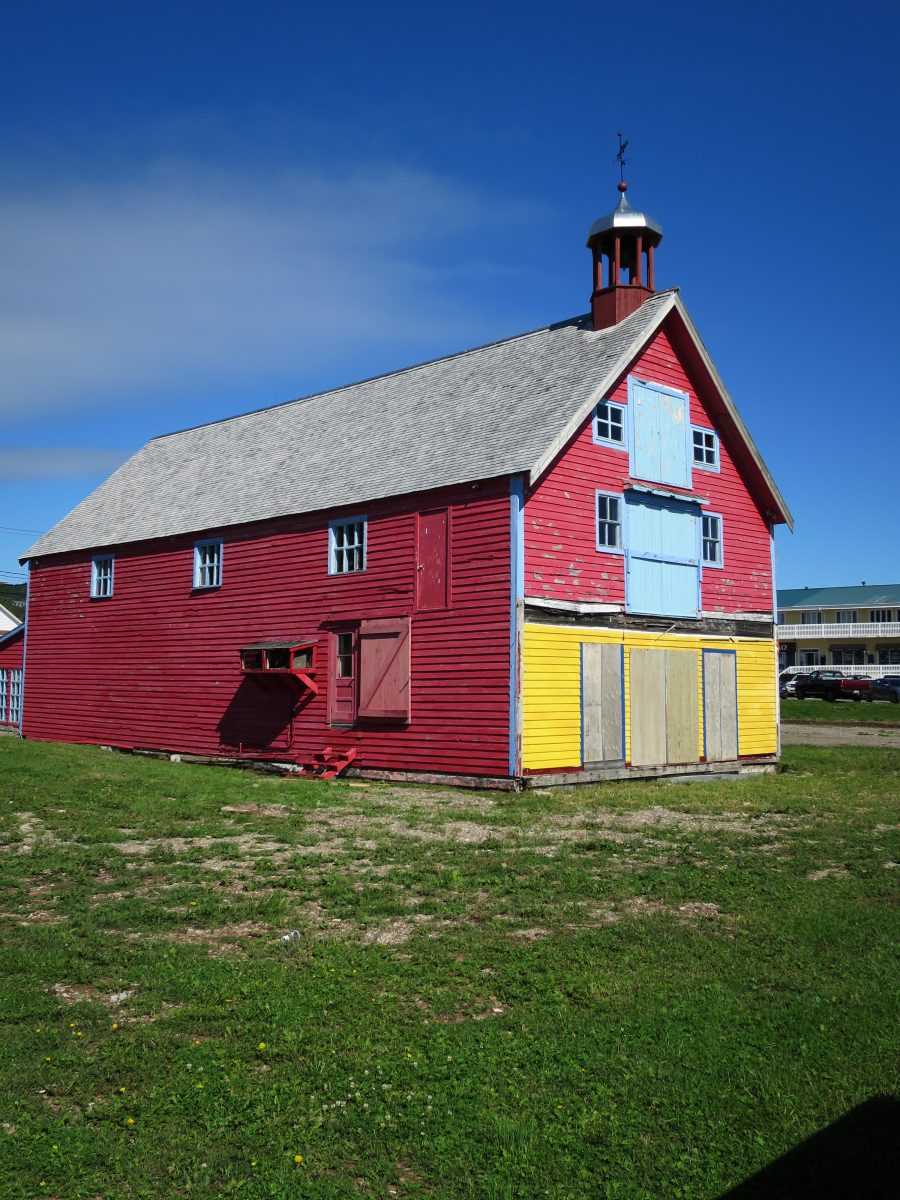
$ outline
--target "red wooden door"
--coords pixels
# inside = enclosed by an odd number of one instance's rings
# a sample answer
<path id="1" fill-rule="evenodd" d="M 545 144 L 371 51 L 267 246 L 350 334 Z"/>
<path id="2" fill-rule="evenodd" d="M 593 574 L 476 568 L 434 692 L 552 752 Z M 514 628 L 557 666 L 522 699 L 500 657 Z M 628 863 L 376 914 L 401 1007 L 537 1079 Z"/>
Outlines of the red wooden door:
<path id="1" fill-rule="evenodd" d="M 447 608 L 449 601 L 448 541 L 448 510 L 443 509 L 419 514 L 417 536 L 416 607 L 421 610 Z"/>
<path id="2" fill-rule="evenodd" d="M 332 652 L 330 658 L 330 688 L 329 719 L 332 724 L 351 724 L 356 720 L 357 702 L 357 635 L 355 630 L 338 630 L 332 634 Z"/>

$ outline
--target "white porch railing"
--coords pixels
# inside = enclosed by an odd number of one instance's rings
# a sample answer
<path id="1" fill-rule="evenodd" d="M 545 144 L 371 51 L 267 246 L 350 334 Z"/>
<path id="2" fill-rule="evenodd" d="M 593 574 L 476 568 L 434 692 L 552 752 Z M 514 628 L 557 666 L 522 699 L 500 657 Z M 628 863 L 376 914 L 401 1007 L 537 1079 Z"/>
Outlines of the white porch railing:
<path id="1" fill-rule="evenodd" d="M 808 673 L 819 670 L 838 670 L 847 676 L 857 676 L 875 679 L 884 677 L 886 675 L 900 675 L 900 664 L 888 665 L 869 665 L 833 664 L 824 662 L 818 665 L 796 665 L 780 668 L 780 671 L 788 671 L 794 674 Z"/>
<path id="2" fill-rule="evenodd" d="M 780 642 L 813 639 L 850 639 L 865 640 L 900 639 L 900 622 L 869 622 L 864 623 L 792 624 L 780 624 L 776 626 L 776 636 Z"/>

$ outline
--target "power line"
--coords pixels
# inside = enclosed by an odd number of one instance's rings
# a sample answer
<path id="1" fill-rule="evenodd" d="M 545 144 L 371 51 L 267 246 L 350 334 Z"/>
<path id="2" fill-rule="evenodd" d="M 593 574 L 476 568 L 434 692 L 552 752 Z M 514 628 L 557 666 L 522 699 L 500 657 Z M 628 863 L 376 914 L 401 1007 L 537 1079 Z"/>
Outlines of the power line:
<path id="1" fill-rule="evenodd" d="M 39 531 L 32 529 L 13 527 L 0 526 L 0 532 L 7 533 L 21 533 L 42 534 L 46 531 Z"/>
<path id="2" fill-rule="evenodd" d="M 20 578 L 27 579 L 29 575 L 25 572 L 9 571 L 0 571 L 0 576 L 15 576 Z"/>

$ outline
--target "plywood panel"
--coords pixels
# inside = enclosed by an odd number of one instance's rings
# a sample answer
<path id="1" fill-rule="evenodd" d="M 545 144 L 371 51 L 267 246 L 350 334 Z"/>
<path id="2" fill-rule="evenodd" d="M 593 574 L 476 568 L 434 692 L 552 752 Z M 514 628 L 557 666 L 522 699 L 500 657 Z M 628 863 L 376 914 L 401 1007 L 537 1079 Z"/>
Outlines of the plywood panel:
<path id="1" fill-rule="evenodd" d="M 623 654 L 620 645 L 608 644 L 602 646 L 602 696 L 601 705 L 602 741 L 605 761 L 620 761 L 624 758 L 623 701 Z"/>
<path id="2" fill-rule="evenodd" d="M 620 646 L 600 643 L 584 643 L 581 648 L 582 660 L 583 757 L 585 764 L 623 760 L 622 654 Z"/>
<path id="3" fill-rule="evenodd" d="M 697 656 L 695 651 L 668 650 L 664 652 L 666 661 L 666 761 L 670 763 L 684 763 L 698 761 L 699 753 Z"/>
<path id="4" fill-rule="evenodd" d="M 706 756 L 708 761 L 724 761 L 736 758 L 738 753 L 736 655 L 732 653 L 708 652 L 704 652 L 704 713 Z"/>
<path id="5" fill-rule="evenodd" d="M 631 760 L 634 765 L 659 765 L 666 763 L 665 674 L 665 655 L 663 651 L 647 649 L 634 649 L 630 651 Z"/>
<path id="6" fill-rule="evenodd" d="M 598 643 L 586 643 L 581 646 L 582 662 L 583 749 L 583 758 L 585 762 L 598 762 L 603 760 L 602 706 L 602 657 L 603 645 Z"/>

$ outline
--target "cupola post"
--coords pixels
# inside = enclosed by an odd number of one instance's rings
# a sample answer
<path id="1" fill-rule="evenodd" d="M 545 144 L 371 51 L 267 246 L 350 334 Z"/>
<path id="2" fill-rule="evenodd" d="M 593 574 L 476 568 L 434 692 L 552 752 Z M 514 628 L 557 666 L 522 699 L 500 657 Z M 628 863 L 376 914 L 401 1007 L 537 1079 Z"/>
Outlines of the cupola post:
<path id="1" fill-rule="evenodd" d="M 654 252 L 662 237 L 662 227 L 646 214 L 633 210 L 626 200 L 627 182 L 619 182 L 620 202 L 613 212 L 595 221 L 589 233 L 586 244 L 592 251 L 593 273 L 593 290 L 591 296 L 591 313 L 594 330 L 610 327 L 635 311 L 655 291 Z"/>

